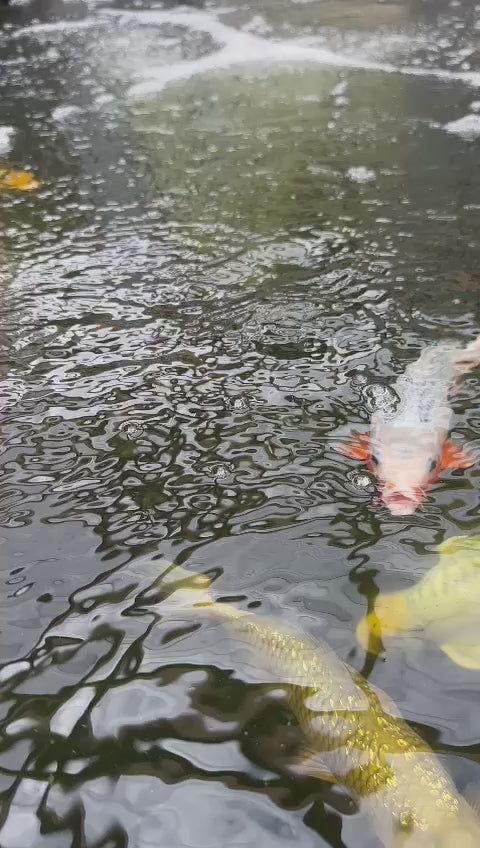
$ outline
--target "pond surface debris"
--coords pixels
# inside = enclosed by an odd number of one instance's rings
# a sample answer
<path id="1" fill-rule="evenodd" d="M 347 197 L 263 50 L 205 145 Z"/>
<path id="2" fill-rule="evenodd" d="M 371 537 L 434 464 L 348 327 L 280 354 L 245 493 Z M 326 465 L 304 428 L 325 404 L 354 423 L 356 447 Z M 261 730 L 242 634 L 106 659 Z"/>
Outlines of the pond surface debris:
<path id="1" fill-rule="evenodd" d="M 6 169 L 0 169 L 0 190 L 28 191 L 32 191 L 40 187 L 40 183 L 31 173 L 24 171 L 13 171 Z"/>

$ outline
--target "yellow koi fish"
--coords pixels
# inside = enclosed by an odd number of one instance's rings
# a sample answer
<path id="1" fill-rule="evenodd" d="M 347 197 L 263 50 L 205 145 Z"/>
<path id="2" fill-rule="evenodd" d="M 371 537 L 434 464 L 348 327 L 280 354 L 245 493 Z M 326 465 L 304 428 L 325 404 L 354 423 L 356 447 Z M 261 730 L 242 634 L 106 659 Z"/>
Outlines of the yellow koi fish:
<path id="1" fill-rule="evenodd" d="M 31 191 L 40 187 L 40 182 L 35 179 L 32 174 L 22 171 L 12 171 L 5 169 L 0 169 L 0 189 L 23 191 Z"/>
<path id="2" fill-rule="evenodd" d="M 382 594 L 376 599 L 374 611 L 361 621 L 357 628 L 358 641 L 365 647 L 369 644 L 375 654 L 380 646 L 378 640 L 396 636 L 417 636 L 422 633 L 437 644 L 453 661 L 464 668 L 480 670 L 480 536 L 467 537 L 453 537 L 438 546 L 440 560 L 417 584 L 403 591 Z"/>
<path id="3" fill-rule="evenodd" d="M 422 501 L 428 488 L 437 480 L 443 470 L 450 468 L 465 468 L 475 463 L 475 458 L 459 447 L 447 441 L 452 415 L 449 400 L 452 387 L 462 375 L 480 363 L 480 338 L 463 348 L 437 344 L 424 350 L 418 360 L 409 365 L 393 386 L 398 399 L 397 408 L 390 410 L 378 410 L 372 416 L 370 434 L 355 434 L 342 448 L 342 452 L 351 457 L 364 460 L 378 479 L 382 500 L 393 515 L 404 516 L 413 514 Z"/>
<path id="4" fill-rule="evenodd" d="M 170 599 L 197 613 L 225 621 L 232 635 L 256 649 L 263 665 L 284 686 L 290 705 L 298 720 L 305 739 L 305 751 L 300 759 L 305 773 L 343 785 L 371 819 L 385 848 L 478 848 L 480 844 L 480 821 L 465 799 L 461 797 L 451 779 L 427 744 L 399 715 L 392 701 L 382 692 L 374 688 L 359 674 L 339 659 L 328 646 L 290 628 L 285 629 L 250 612 L 239 610 L 227 603 L 214 602 L 209 588 L 211 581 L 207 575 L 194 575 L 178 567 L 163 577 L 163 587 L 168 587 L 170 579 Z M 168 603 L 168 589 L 164 601 Z"/>

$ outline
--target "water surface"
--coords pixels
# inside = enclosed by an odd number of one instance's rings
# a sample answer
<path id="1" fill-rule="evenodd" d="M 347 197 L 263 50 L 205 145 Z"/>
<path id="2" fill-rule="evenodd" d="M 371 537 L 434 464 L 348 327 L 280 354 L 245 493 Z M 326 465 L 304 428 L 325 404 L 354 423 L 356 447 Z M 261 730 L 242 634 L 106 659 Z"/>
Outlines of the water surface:
<path id="1" fill-rule="evenodd" d="M 478 533 L 478 468 L 445 474 L 413 518 L 395 519 L 376 503 L 375 487 L 362 468 L 334 449 L 351 427 L 363 428 L 391 382 L 428 342 L 472 339 L 480 326 L 479 169 L 480 79 L 477 11 L 472 3 L 269 2 L 205 3 L 58 2 L 14 3 L 0 14 L 1 124 L 14 130 L 0 155 L 10 167 L 31 167 L 44 185 L 36 194 L 0 196 L 0 340 L 1 746 L 2 848 L 149 845 L 197 848 L 286 845 L 372 847 L 373 832 L 342 794 L 314 780 L 291 778 L 278 752 L 295 741 L 291 718 L 209 626 L 185 632 L 158 604 L 157 577 L 172 560 L 197 572 L 217 568 L 220 593 L 270 603 L 317 635 L 396 700 L 406 717 L 440 753 L 461 789 L 479 770 L 479 675 L 457 668 L 435 647 L 421 642 L 393 648 L 374 664 L 355 643 L 355 625 L 378 592 L 411 585 L 435 562 L 434 546 L 452 535 Z M 471 376 L 456 396 L 455 436 L 473 442 L 480 437 L 479 380 Z"/>

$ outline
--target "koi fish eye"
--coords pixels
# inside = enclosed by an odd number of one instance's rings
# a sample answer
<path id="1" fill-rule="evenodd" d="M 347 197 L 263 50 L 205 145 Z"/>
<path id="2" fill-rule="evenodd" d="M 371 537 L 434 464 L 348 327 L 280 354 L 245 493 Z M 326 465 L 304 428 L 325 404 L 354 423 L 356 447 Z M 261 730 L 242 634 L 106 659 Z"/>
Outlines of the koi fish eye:
<path id="1" fill-rule="evenodd" d="M 429 461 L 428 465 L 428 469 L 429 473 L 431 473 L 436 470 L 437 466 L 437 460 L 435 459 L 433 459 Z"/>
<path id="2" fill-rule="evenodd" d="M 378 466 L 379 464 L 379 458 L 374 454 L 372 454 L 371 457 L 371 461 L 373 466 Z"/>

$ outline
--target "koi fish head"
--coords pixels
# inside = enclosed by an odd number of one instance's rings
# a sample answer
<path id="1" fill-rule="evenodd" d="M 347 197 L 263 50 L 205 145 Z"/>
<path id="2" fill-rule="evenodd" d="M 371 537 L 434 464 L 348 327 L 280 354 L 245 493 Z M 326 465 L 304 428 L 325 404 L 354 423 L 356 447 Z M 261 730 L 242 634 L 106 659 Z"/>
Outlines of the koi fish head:
<path id="1" fill-rule="evenodd" d="M 442 449 L 446 434 L 445 431 L 429 432 L 420 428 L 416 430 L 412 427 L 398 427 L 389 423 L 372 421 L 372 434 L 370 444 L 369 463 L 378 480 L 382 500 L 393 516 L 401 516 L 412 515 L 421 503 L 427 489 L 439 474 L 442 466 Z"/>
<path id="2" fill-rule="evenodd" d="M 371 435 L 354 433 L 341 450 L 345 455 L 366 461 L 370 469 L 376 476 L 383 501 L 393 515 L 412 515 L 422 501 L 427 489 L 439 476 L 442 470 L 452 468 L 467 468 L 476 462 L 476 457 L 458 445 L 446 441 L 446 431 L 442 426 L 433 431 L 421 425 L 399 426 L 373 417 Z"/>

